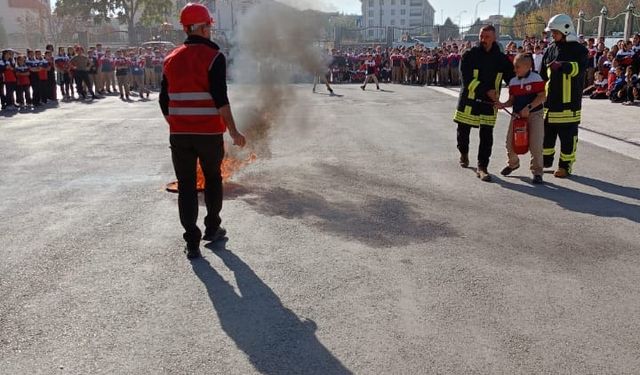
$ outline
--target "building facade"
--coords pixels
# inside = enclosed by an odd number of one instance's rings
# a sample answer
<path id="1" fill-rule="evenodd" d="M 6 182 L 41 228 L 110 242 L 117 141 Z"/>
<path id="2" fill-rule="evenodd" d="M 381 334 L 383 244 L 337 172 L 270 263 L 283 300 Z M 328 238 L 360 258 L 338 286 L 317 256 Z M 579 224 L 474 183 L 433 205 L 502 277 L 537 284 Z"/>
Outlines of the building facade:
<path id="1" fill-rule="evenodd" d="M 435 10 L 428 0 L 361 0 L 362 11 L 363 27 L 389 27 L 389 26 L 406 29 L 421 27 L 434 27 Z"/>
<path id="2" fill-rule="evenodd" d="M 26 33 L 31 32 L 44 32 L 44 25 L 42 21 L 43 15 L 50 14 L 51 10 L 50 0 L 0 0 L 0 21 L 9 35 Z"/>

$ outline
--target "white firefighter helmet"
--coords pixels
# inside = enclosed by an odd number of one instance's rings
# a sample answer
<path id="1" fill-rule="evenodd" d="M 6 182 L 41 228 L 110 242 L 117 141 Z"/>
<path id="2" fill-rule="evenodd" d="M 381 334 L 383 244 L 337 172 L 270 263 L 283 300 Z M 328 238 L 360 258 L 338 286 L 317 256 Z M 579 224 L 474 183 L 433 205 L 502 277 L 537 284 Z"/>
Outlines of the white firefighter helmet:
<path id="1" fill-rule="evenodd" d="M 564 14 L 559 14 L 552 17 L 544 31 L 548 32 L 556 30 L 562 33 L 566 36 L 566 41 L 577 41 L 578 37 L 571 16 Z"/>

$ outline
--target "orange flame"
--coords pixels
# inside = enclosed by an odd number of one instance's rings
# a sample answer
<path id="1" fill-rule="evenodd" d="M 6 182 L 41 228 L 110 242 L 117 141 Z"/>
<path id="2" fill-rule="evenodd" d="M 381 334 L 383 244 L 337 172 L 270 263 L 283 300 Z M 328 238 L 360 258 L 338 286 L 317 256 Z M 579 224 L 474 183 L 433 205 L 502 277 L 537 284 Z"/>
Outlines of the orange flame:
<path id="1" fill-rule="evenodd" d="M 228 182 L 237 171 L 254 162 L 257 160 L 257 155 L 252 152 L 244 160 L 229 156 L 225 157 L 221 165 L 221 175 L 224 183 Z M 205 187 L 205 178 L 199 161 L 198 160 L 197 169 L 197 191 L 204 191 Z M 167 191 L 178 193 L 178 182 L 172 182 L 166 186 Z"/>
<path id="2" fill-rule="evenodd" d="M 224 182 L 228 181 L 237 171 L 254 162 L 257 160 L 257 155 L 254 153 L 250 153 L 247 158 L 243 160 L 234 158 L 229 156 L 224 159 L 221 166 L 221 173 L 223 181 Z"/>

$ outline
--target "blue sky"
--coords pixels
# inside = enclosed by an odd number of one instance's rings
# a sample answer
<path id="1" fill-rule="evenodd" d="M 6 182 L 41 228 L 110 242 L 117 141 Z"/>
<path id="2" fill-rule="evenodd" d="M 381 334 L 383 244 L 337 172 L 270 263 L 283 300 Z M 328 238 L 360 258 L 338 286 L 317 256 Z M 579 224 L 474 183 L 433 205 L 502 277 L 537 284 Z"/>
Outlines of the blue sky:
<path id="1" fill-rule="evenodd" d="M 444 18 L 450 17 L 454 22 L 458 22 L 457 18 L 461 11 L 467 10 L 461 15 L 463 24 L 470 24 L 473 18 L 476 4 L 479 0 L 430 0 L 430 2 L 436 10 L 436 23 L 441 23 L 441 15 L 444 14 Z M 361 4 L 359 0 L 324 0 L 324 2 L 330 4 L 333 8 L 346 13 L 353 13 L 360 14 L 361 8 Z M 486 0 L 478 5 L 478 16 L 483 18 L 498 13 L 499 0 Z M 521 0 L 501 0 L 501 14 L 508 16 L 512 16 L 514 12 L 514 5 Z"/>

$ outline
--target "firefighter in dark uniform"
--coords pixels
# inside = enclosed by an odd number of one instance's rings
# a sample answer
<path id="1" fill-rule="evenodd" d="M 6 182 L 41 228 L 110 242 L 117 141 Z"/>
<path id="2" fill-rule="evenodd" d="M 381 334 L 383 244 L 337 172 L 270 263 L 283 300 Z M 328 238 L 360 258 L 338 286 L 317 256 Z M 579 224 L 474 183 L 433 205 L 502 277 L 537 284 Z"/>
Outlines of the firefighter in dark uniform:
<path id="1" fill-rule="evenodd" d="M 173 163 L 178 182 L 179 196 L 178 200 L 180 220 L 185 230 L 186 252 L 188 259 L 201 257 L 199 246 L 201 240 L 214 241 L 224 238 L 227 232 L 220 226 L 221 222 L 220 213 L 223 200 L 223 191 L 221 169 L 224 153 L 223 133 L 228 129 L 235 145 L 242 147 L 246 144 L 245 138 L 236 128 L 231 111 L 227 94 L 226 73 L 226 60 L 216 44 L 210 41 L 213 20 L 207 8 L 200 4 L 188 3 L 181 11 L 180 22 L 188 36 L 183 46 L 176 49 L 165 59 L 163 76 L 159 101 L 163 113 L 170 127 L 170 140 Z M 206 182 L 205 197 L 207 212 L 204 237 L 197 225 L 198 212 L 197 179 L 197 163 L 199 159 Z"/>
<path id="2" fill-rule="evenodd" d="M 492 151 L 493 141 L 493 131 L 497 117 L 497 109 L 493 106 L 499 99 L 502 81 L 508 82 L 515 76 L 513 66 L 505 54 L 501 52 L 496 40 L 496 32 L 494 26 L 484 26 L 480 32 L 480 44 L 465 52 L 461 59 L 462 88 L 457 109 L 454 120 L 458 125 L 457 132 L 457 146 L 460 153 L 460 166 L 466 169 L 469 165 L 469 140 L 471 128 L 479 128 L 480 138 L 478 157 L 477 177 L 486 182 L 492 181 L 487 169 Z"/>
<path id="3" fill-rule="evenodd" d="M 552 17 L 545 31 L 551 32 L 553 41 L 547 49 L 543 57 L 541 73 L 542 78 L 547 81 L 547 98 L 545 106 L 545 131 L 543 155 L 545 168 L 552 168 L 554 160 L 556 141 L 560 137 L 561 149 L 559 165 L 553 176 L 560 178 L 566 178 L 572 173 L 573 165 L 576 160 L 576 153 L 578 141 L 578 129 L 581 119 L 582 96 L 588 59 L 588 49 L 580 44 L 570 16 L 563 14 Z"/>

